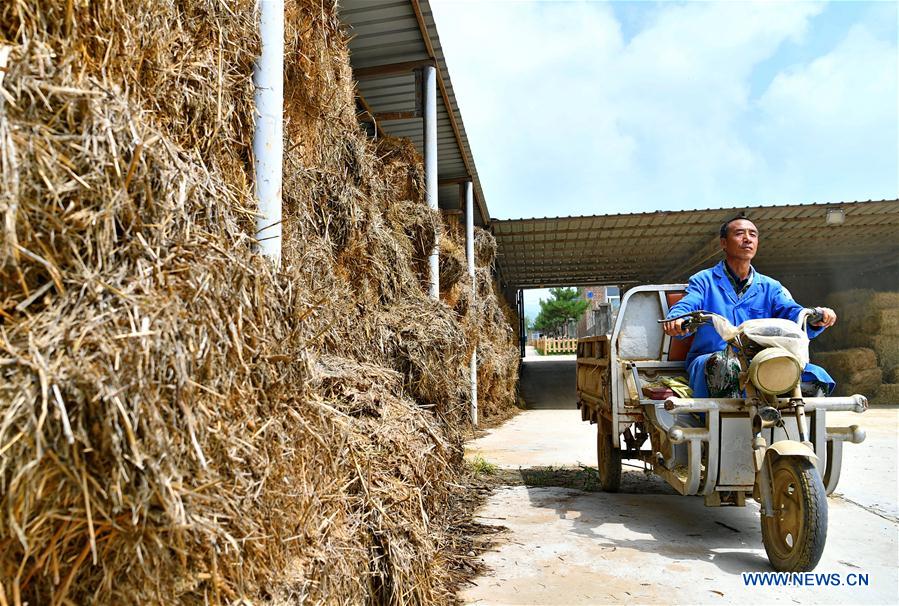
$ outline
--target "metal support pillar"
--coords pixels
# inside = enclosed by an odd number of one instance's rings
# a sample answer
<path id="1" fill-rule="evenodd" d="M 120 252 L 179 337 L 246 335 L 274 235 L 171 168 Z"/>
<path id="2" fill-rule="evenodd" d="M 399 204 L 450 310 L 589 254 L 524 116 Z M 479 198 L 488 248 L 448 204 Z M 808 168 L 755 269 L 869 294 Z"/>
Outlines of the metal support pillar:
<path id="1" fill-rule="evenodd" d="M 466 253 L 469 277 L 471 278 L 472 300 L 473 305 L 477 294 L 477 288 L 475 272 L 474 241 L 474 221 L 473 184 L 469 180 L 465 185 L 465 213 L 466 235 Z M 478 424 L 478 399 L 477 376 L 477 348 L 475 347 L 472 352 L 470 360 L 471 411 L 471 422 L 475 428 Z"/>
<path id="2" fill-rule="evenodd" d="M 526 354 L 526 345 L 527 341 L 526 330 L 526 321 L 524 307 L 523 289 L 519 289 L 517 292 L 517 308 L 519 319 L 519 338 L 520 358 L 524 358 Z"/>
<path id="3" fill-rule="evenodd" d="M 432 65 L 428 65 L 422 68 L 422 78 L 424 157 L 425 186 L 426 200 L 430 208 L 438 210 L 437 138 L 437 111 L 436 107 L 437 91 L 437 75 L 436 68 Z M 439 298 L 439 248 L 440 230 L 439 227 L 435 239 L 435 244 L 429 256 L 429 296 L 435 300 Z"/>
<path id="4" fill-rule="evenodd" d="M 281 257 L 282 217 L 283 106 L 284 40 L 284 0 L 260 0 L 260 23 L 261 53 L 254 67 L 254 74 L 256 119 L 253 144 L 255 180 L 259 214 L 256 221 L 256 235 L 259 251 L 274 261 L 279 267 Z"/>

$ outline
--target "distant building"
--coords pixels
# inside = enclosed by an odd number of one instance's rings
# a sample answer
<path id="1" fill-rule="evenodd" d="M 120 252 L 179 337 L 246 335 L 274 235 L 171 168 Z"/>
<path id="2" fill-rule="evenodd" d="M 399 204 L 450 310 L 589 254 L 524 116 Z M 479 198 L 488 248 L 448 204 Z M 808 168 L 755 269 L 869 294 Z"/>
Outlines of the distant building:
<path id="1" fill-rule="evenodd" d="M 579 287 L 578 291 L 580 296 L 591 303 L 591 306 L 587 309 L 579 320 L 577 326 L 577 336 L 592 336 L 609 332 L 620 307 L 620 289 L 616 286 L 592 286 L 590 287 Z"/>

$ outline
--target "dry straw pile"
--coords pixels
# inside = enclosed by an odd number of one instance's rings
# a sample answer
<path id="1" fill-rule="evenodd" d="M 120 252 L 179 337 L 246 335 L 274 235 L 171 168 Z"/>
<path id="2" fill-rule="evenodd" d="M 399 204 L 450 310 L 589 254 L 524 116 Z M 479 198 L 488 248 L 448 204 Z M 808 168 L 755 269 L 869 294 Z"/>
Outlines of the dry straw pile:
<path id="1" fill-rule="evenodd" d="M 838 384 L 836 394 L 843 395 L 858 393 L 868 396 L 873 404 L 899 404 L 899 292 L 877 292 L 870 290 L 850 290 L 832 294 L 826 300 L 826 305 L 838 312 L 838 323 L 811 342 L 818 353 L 813 355 L 813 360 L 827 368 Z"/>
<path id="2" fill-rule="evenodd" d="M 445 226 L 440 258 L 442 299 L 462 318 L 462 323 L 469 345 L 468 356 L 472 346 L 476 344 L 479 412 L 490 423 L 495 423 L 513 414 L 516 410 L 508 404 L 515 401 L 519 357 L 518 342 L 518 317 L 507 304 L 493 279 L 493 268 L 497 246 L 495 238 L 483 229 L 475 227 L 475 292 L 472 291 L 472 281 L 467 272 L 464 236 L 458 228 Z M 461 264 L 463 271 L 456 270 Z"/>
<path id="3" fill-rule="evenodd" d="M 421 170 L 400 143 L 368 141 L 357 126 L 345 38 L 331 2 L 288 2 L 284 266 L 279 272 L 252 252 L 254 211 L 250 155 L 252 130 L 252 62 L 258 51 L 254 2 L 210 0 L 19 0 L 0 7 L 0 450 L 0 604 L 317 602 L 336 603 L 440 603 L 452 600 L 455 536 L 450 532 L 467 404 L 467 353 L 476 345 L 488 360 L 484 411 L 510 405 L 514 378 L 509 351 L 512 341 L 485 273 L 477 306 L 431 302 L 422 290 L 422 265 L 440 219 L 421 202 Z"/>

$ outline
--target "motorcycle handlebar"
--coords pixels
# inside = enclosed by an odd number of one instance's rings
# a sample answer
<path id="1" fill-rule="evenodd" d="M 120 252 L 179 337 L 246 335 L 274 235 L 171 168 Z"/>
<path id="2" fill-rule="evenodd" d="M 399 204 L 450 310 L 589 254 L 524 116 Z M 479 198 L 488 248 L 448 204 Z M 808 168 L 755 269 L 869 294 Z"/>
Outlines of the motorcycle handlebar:
<path id="1" fill-rule="evenodd" d="M 807 308 L 807 317 L 806 321 L 810 324 L 814 324 L 823 321 L 824 317 L 823 311 L 819 308 Z"/>
<path id="2" fill-rule="evenodd" d="M 703 310 L 699 310 L 690 312 L 677 316 L 660 320 L 657 320 L 657 323 L 662 323 L 684 319 L 686 319 L 682 326 L 685 331 L 692 332 L 699 328 L 702 325 L 711 323 L 713 314 Z"/>
<path id="3" fill-rule="evenodd" d="M 683 326 L 684 330 L 691 332 L 703 325 L 712 323 L 712 317 L 716 314 L 703 310 L 698 310 L 683 314 L 674 317 L 657 320 L 658 324 L 685 319 Z M 810 324 L 822 322 L 824 318 L 823 309 L 817 308 L 805 308 L 805 323 Z"/>
<path id="4" fill-rule="evenodd" d="M 658 320 L 659 323 L 663 323 L 669 321 L 674 321 L 679 319 L 688 318 L 697 318 L 703 315 L 709 316 L 709 312 L 706 312 L 702 310 L 693 311 L 677 316 L 660 320 Z"/>

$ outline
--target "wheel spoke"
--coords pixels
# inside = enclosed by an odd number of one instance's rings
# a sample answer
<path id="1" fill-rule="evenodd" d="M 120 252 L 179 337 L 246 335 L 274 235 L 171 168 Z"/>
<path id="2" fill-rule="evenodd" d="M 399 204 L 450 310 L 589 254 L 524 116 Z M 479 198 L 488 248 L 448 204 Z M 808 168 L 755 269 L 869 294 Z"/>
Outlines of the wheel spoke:
<path id="1" fill-rule="evenodd" d="M 785 474 L 787 478 L 782 494 L 784 498 L 785 509 L 783 519 L 784 527 L 787 533 L 792 536 L 794 545 L 801 531 L 802 507 L 802 498 L 799 480 L 793 476 L 791 467 L 787 469 Z"/>

